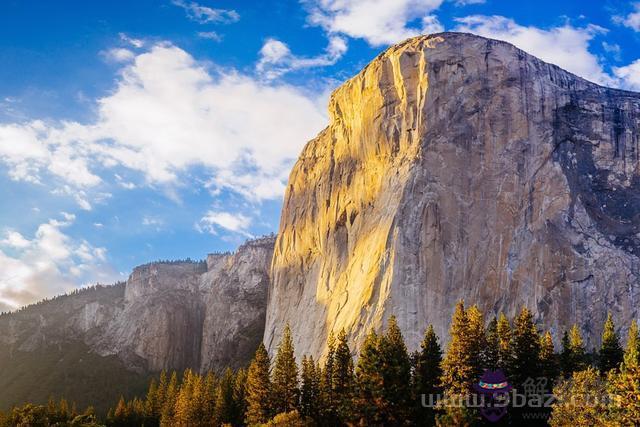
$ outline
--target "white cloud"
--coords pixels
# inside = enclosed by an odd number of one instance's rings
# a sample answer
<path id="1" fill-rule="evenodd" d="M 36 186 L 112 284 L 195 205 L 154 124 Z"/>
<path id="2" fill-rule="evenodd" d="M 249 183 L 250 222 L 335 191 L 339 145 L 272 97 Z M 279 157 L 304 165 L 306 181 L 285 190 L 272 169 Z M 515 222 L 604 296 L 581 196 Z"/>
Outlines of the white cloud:
<path id="1" fill-rule="evenodd" d="M 138 49 L 142 48 L 145 44 L 143 40 L 130 37 L 124 33 L 119 33 L 119 38 L 120 36 L 121 41 L 134 47 Z"/>
<path id="2" fill-rule="evenodd" d="M 347 46 L 346 41 L 341 37 L 333 36 L 329 38 L 329 43 L 323 54 L 315 57 L 300 57 L 293 54 L 285 43 L 273 38 L 267 39 L 260 51 L 260 58 L 257 65 L 257 71 L 263 75 L 268 79 L 272 79 L 290 71 L 305 68 L 333 65 L 342 57 L 347 50 Z"/>
<path id="3" fill-rule="evenodd" d="M 43 174 L 51 174 L 57 179 L 53 193 L 72 196 L 83 209 L 90 210 L 98 195 L 91 189 L 104 181 L 97 173 L 98 169 L 121 167 L 142 173 L 148 184 L 172 185 L 180 182 L 180 174 L 193 166 L 204 166 L 210 175 L 212 185 L 232 190 L 256 200 L 281 196 L 290 167 L 304 144 L 326 124 L 324 97 L 288 85 L 265 83 L 232 70 L 216 68 L 208 69 L 182 50 L 169 44 L 157 44 L 122 67 L 116 88 L 107 96 L 96 101 L 97 119 L 92 123 L 34 121 L 21 124 L 0 124 L 0 161 L 7 165 L 12 179 L 42 183 Z M 116 178 L 117 185 L 134 188 L 134 184 Z"/>
<path id="4" fill-rule="evenodd" d="M 422 33 L 424 29 L 414 26 L 409 26 L 411 22 L 417 19 L 421 19 L 437 9 L 444 0 L 304 0 L 310 12 L 308 20 L 311 24 L 320 26 L 331 34 L 344 34 L 351 37 L 365 39 L 371 46 L 380 46 L 395 43 Z"/>
<path id="5" fill-rule="evenodd" d="M 621 56 L 620 57 L 622 49 L 621 48 L 618 44 L 614 43 L 609 43 L 603 40 L 602 45 L 604 51 L 612 55 L 614 59 L 619 60 L 620 60 Z"/>
<path id="6" fill-rule="evenodd" d="M 251 220 L 250 218 L 239 213 L 236 213 L 209 211 L 200 221 L 197 228 L 201 231 L 206 231 L 217 235 L 217 230 L 221 228 L 225 230 L 251 237 L 251 235 L 248 231 L 248 229 L 251 224 Z"/>
<path id="7" fill-rule="evenodd" d="M 442 32 L 444 31 L 444 26 L 439 22 L 438 18 L 434 15 L 429 15 L 422 18 L 422 34 L 430 34 Z"/>
<path id="8" fill-rule="evenodd" d="M 70 214 L 63 214 L 64 221 L 52 219 L 48 222 L 39 225 L 32 239 L 28 239 L 18 232 L 10 230 L 5 232 L 5 237 L 0 243 L 0 305 L 13 308 L 32 303 L 45 297 L 49 297 L 63 293 L 88 283 L 89 280 L 98 280 L 104 283 L 110 283 L 121 278 L 106 262 L 106 249 L 94 247 L 85 240 L 77 242 L 64 233 L 62 229 L 70 225 L 76 217 Z M 11 249 L 11 254 L 3 250 L 3 246 Z"/>
<path id="9" fill-rule="evenodd" d="M 5 231 L 5 238 L 2 240 L 0 240 L 0 245 L 8 246 L 12 248 L 23 249 L 29 246 L 30 243 L 23 235 L 16 231 L 10 230 Z"/>
<path id="10" fill-rule="evenodd" d="M 456 6 L 462 6 L 478 4 L 482 4 L 486 3 L 486 0 L 453 0 Z"/>
<path id="11" fill-rule="evenodd" d="M 211 40 L 217 42 L 221 42 L 222 40 L 222 36 L 216 32 L 214 31 L 207 31 L 205 32 L 198 32 L 198 36 L 205 39 Z"/>
<path id="12" fill-rule="evenodd" d="M 605 72 L 597 57 L 589 51 L 589 43 L 597 35 L 607 31 L 602 28 L 594 25 L 590 25 L 580 28 L 565 24 L 564 26 L 545 29 L 529 26 L 521 26 L 511 19 L 500 16 L 485 16 L 475 15 L 457 19 L 458 25 L 455 30 L 477 34 L 482 36 L 510 42 L 521 49 L 546 61 L 557 65 L 582 77 L 600 84 L 614 85 L 618 82 Z"/>
<path id="13" fill-rule="evenodd" d="M 152 227 L 156 228 L 158 230 L 164 225 L 164 221 L 162 219 L 154 217 L 146 216 L 144 216 L 142 220 L 142 224 L 143 226 Z"/>
<path id="14" fill-rule="evenodd" d="M 123 48 L 114 48 L 105 52 L 105 56 L 109 61 L 114 62 L 126 62 L 134 58 L 135 54 L 131 50 Z"/>
<path id="15" fill-rule="evenodd" d="M 636 31 L 640 31 L 640 2 L 633 3 L 634 11 L 625 16 L 613 16 L 613 22 L 623 25 Z"/>
<path id="16" fill-rule="evenodd" d="M 210 23 L 230 23 L 237 22 L 240 18 L 239 14 L 234 10 L 218 9 L 203 6 L 195 2 L 191 2 L 182 0 L 174 0 L 172 4 L 183 8 L 186 12 L 188 17 L 192 20 L 201 24 Z"/>
<path id="17" fill-rule="evenodd" d="M 613 67 L 613 71 L 615 76 L 619 78 L 623 83 L 623 88 L 636 91 L 640 91 L 640 59 L 639 59 L 628 65 L 620 67 Z"/>

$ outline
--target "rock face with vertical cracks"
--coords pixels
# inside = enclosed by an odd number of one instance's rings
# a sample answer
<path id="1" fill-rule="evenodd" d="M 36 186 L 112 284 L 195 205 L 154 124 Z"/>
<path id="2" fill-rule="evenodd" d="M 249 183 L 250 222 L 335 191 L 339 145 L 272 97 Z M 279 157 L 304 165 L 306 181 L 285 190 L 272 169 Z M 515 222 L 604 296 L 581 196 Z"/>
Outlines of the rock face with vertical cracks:
<path id="1" fill-rule="evenodd" d="M 305 147 L 290 176 L 274 256 L 264 341 L 273 353 L 286 322 L 291 323 L 297 354 L 323 355 L 328 332 L 344 328 L 357 348 L 371 328 L 381 329 L 390 315 L 396 315 L 410 349 L 416 349 L 429 322 L 445 338 L 456 301 L 479 305 L 489 316 L 502 311 L 512 316 L 524 305 L 532 309 L 539 324 L 558 335 L 574 322 L 582 327 L 589 347 L 596 345 L 607 311 L 611 311 L 618 325 L 626 325 L 637 316 L 640 299 L 640 94 L 601 87 L 535 58 L 507 43 L 456 32 L 414 38 L 387 50 L 331 95 L 329 126 Z"/>
<path id="2" fill-rule="evenodd" d="M 117 356 L 126 369 L 144 373 L 165 369 L 182 370 L 188 368 L 202 371 L 241 367 L 248 363 L 263 337 L 270 268 L 275 238 L 268 237 L 248 241 L 233 253 L 209 255 L 206 262 L 158 262 L 136 267 L 126 283 L 86 290 L 34 305 L 17 312 L 0 316 L 0 346 L 11 353 L 26 352 L 47 358 L 44 349 L 54 346 L 58 348 L 70 347 L 72 343 L 80 343 L 99 356 Z"/>

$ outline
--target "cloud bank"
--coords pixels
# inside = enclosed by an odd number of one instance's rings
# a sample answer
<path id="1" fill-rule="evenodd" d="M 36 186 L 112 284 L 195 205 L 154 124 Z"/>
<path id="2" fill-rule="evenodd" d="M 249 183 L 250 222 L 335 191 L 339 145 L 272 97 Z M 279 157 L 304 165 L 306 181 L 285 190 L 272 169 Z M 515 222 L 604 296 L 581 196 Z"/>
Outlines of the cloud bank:
<path id="1" fill-rule="evenodd" d="M 40 184 L 45 176 L 52 176 L 59 184 L 59 192 L 66 192 L 86 202 L 82 192 L 107 180 L 121 182 L 120 176 L 113 177 L 108 170 L 122 167 L 139 173 L 144 179 L 143 185 L 173 185 L 182 183 L 181 175 L 192 167 L 203 167 L 211 177 L 210 184 L 215 189 L 228 189 L 255 201 L 281 197 L 289 170 L 305 142 L 312 138 L 327 123 L 324 108 L 315 101 L 317 95 L 305 93 L 298 88 L 284 84 L 262 83 L 259 79 L 230 70 L 204 66 L 183 50 L 170 44 L 157 44 L 124 64 L 112 94 L 96 101 L 97 117 L 94 123 L 32 121 L 25 123 L 0 125 L 0 160 L 8 166 L 10 178 Z"/>
<path id="2" fill-rule="evenodd" d="M 0 239 L 0 310 L 14 309 L 34 302 L 44 297 L 50 297 L 64 293 L 77 288 L 78 284 L 91 284 L 99 281 L 103 283 L 112 283 L 122 277 L 111 268 L 107 261 L 105 248 L 92 246 L 85 240 L 74 240 L 64 233 L 64 229 L 74 223 L 75 215 L 63 213 L 61 219 L 52 219 L 38 226 L 33 237 L 28 238 L 14 230 L 6 229 Z"/>

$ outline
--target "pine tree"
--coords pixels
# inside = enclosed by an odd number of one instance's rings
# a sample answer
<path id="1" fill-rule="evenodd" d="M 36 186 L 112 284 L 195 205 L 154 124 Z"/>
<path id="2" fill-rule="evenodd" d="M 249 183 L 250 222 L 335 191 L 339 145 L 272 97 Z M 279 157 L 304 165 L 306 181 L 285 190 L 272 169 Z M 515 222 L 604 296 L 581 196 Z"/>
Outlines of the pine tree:
<path id="1" fill-rule="evenodd" d="M 155 401 L 155 405 L 153 409 L 153 416 L 156 420 L 156 424 L 159 423 L 160 418 L 162 414 L 162 411 L 166 397 L 168 384 L 167 376 L 166 371 L 163 370 L 160 375 L 158 383 L 156 397 Z"/>
<path id="2" fill-rule="evenodd" d="M 539 363 L 540 351 L 540 336 L 534 323 L 532 313 L 524 306 L 514 323 L 514 328 L 512 334 L 512 341 L 511 346 L 512 360 L 510 377 L 518 388 L 529 378 L 537 378 L 540 374 L 540 367 Z"/>
<path id="3" fill-rule="evenodd" d="M 352 414 L 352 403 L 354 388 L 354 369 L 353 360 L 349 346 L 348 346 L 346 333 L 343 328 L 338 335 L 334 358 L 334 362 L 332 380 L 333 393 L 337 415 L 342 422 L 347 422 Z"/>
<path id="4" fill-rule="evenodd" d="M 298 370 L 295 359 L 293 342 L 289 325 L 284 328 L 282 339 L 278 347 L 272 375 L 272 393 L 275 413 L 290 412 L 297 408 L 298 402 Z"/>
<path id="5" fill-rule="evenodd" d="M 142 425 L 144 421 L 145 413 L 145 405 L 144 401 L 137 397 L 130 402 L 128 410 L 129 414 L 129 420 L 130 425 Z M 71 418 L 75 418 L 77 416 L 77 412 L 74 407 Z"/>
<path id="6" fill-rule="evenodd" d="M 216 425 L 232 423 L 234 418 L 234 386 L 235 384 L 233 371 L 229 368 L 227 368 L 224 373 L 218 385 L 215 409 L 215 417 Z"/>
<path id="7" fill-rule="evenodd" d="M 379 409 L 383 408 L 384 403 L 383 392 L 382 363 L 379 348 L 380 338 L 372 329 L 367 336 L 360 350 L 360 356 L 356 368 L 356 382 L 357 396 L 355 400 L 355 405 L 361 425 L 382 425 L 382 420 Z"/>
<path id="8" fill-rule="evenodd" d="M 554 389 L 554 395 L 558 398 L 553 406 L 549 425 L 553 427 L 584 426 L 615 426 L 624 424 L 610 423 L 607 417 L 607 408 L 606 404 L 607 396 L 605 385 L 597 371 L 591 367 L 582 371 L 576 371 L 572 376 L 571 380 L 562 380 Z"/>
<path id="9" fill-rule="evenodd" d="M 316 372 L 316 365 L 311 355 L 308 359 L 306 355 L 302 358 L 301 371 L 300 404 L 300 414 L 304 417 L 308 417 L 314 419 L 318 419 L 318 399 L 319 395 L 318 382 L 318 376 Z"/>
<path id="10" fill-rule="evenodd" d="M 334 395 L 333 380 L 333 376 L 335 360 L 335 338 L 332 331 L 331 333 L 330 331 L 327 342 L 327 355 L 325 360 L 324 367 L 321 372 L 320 393 L 321 419 L 327 420 L 327 424 L 336 423 L 337 412 Z"/>
<path id="11" fill-rule="evenodd" d="M 389 318 L 387 333 L 380 338 L 379 346 L 383 384 L 383 398 L 385 402 L 385 409 L 380 409 L 385 421 L 385 425 L 402 425 L 409 419 L 411 410 L 410 400 L 411 392 L 411 361 L 401 332 L 394 315 Z"/>
<path id="12" fill-rule="evenodd" d="M 432 402 L 436 401 L 436 395 L 440 393 L 440 378 L 442 374 L 442 352 L 437 335 L 435 334 L 432 324 L 427 329 L 423 340 L 421 344 L 421 348 L 416 357 L 413 382 L 414 386 L 414 394 L 417 404 L 417 408 L 415 420 L 416 424 L 421 424 L 430 426 L 435 424 L 435 416 L 433 408 L 423 406 L 423 395 L 424 397 L 424 402 L 429 402 L 429 396 L 433 396 Z"/>
<path id="13" fill-rule="evenodd" d="M 566 379 L 570 378 L 572 374 L 575 370 L 573 364 L 573 358 L 571 345 L 569 336 L 568 331 L 565 331 L 562 338 L 561 342 L 562 348 L 560 355 L 560 366 L 563 377 Z"/>
<path id="14" fill-rule="evenodd" d="M 554 381 L 559 374 L 559 370 L 556 358 L 552 335 L 548 330 L 541 338 L 540 345 L 540 370 L 543 377 L 547 378 L 549 386 Z"/>
<path id="15" fill-rule="evenodd" d="M 47 407 L 47 417 L 50 421 L 53 424 L 63 422 L 63 420 L 58 419 L 57 406 L 55 401 L 51 395 L 48 400 Z M 0 424 L 1 427 L 4 424 Z"/>
<path id="16" fill-rule="evenodd" d="M 239 369 L 235 375 L 233 395 L 233 412 L 232 425 L 242 425 L 243 422 L 246 416 L 247 408 L 246 400 L 247 372 L 243 369 Z"/>
<path id="17" fill-rule="evenodd" d="M 59 402 L 59 408 L 58 413 L 60 418 L 65 420 L 69 418 L 70 414 L 70 411 L 68 403 L 66 399 L 62 398 L 61 398 Z"/>
<path id="18" fill-rule="evenodd" d="M 179 390 L 177 374 L 174 370 L 171 376 L 167 389 L 165 396 L 164 403 L 161 416 L 161 426 L 172 426 L 173 424 L 174 411 L 175 405 Z"/>
<path id="19" fill-rule="evenodd" d="M 323 414 L 327 412 L 323 405 L 322 393 L 323 375 L 323 371 L 321 366 L 319 362 L 315 360 L 314 378 L 314 382 L 313 386 L 315 393 L 316 398 L 314 404 L 314 414 L 313 419 L 320 425 L 319 421 L 320 421 Z M 313 358 L 310 359 L 313 360 Z"/>
<path id="20" fill-rule="evenodd" d="M 511 326 L 507 318 L 504 313 L 500 313 L 497 323 L 498 345 L 498 363 L 497 368 L 502 370 L 507 376 L 510 372 L 510 368 L 512 363 L 511 342 Z"/>
<path id="21" fill-rule="evenodd" d="M 579 328 L 575 323 L 569 333 L 569 339 L 571 348 L 571 352 L 573 359 L 573 366 L 575 371 L 579 371 L 583 370 L 587 368 L 586 357 L 586 353 L 581 333 Z"/>
<path id="22" fill-rule="evenodd" d="M 117 425 L 129 425 L 130 422 L 129 417 L 129 413 L 126 402 L 123 396 L 121 396 L 118 402 L 115 410 L 113 416 L 114 423 Z"/>
<path id="23" fill-rule="evenodd" d="M 559 376 L 559 369 L 555 352 L 553 340 L 551 333 L 548 330 L 540 339 L 540 353 L 539 357 L 540 373 L 537 377 L 542 377 L 544 382 L 540 383 L 542 385 L 542 389 L 535 390 L 541 397 L 541 398 L 546 400 L 548 396 L 552 394 L 554 386 Z M 544 407 L 534 411 L 543 414 L 541 417 L 549 417 L 551 409 L 547 407 Z"/>
<path id="24" fill-rule="evenodd" d="M 610 395 L 614 396 L 613 402 L 609 405 L 609 411 L 606 415 L 609 425 L 624 426 L 640 426 L 640 366 L 634 365 L 627 367 L 623 365 L 621 371 L 613 370 L 608 373 L 608 390 Z"/>
<path id="25" fill-rule="evenodd" d="M 154 378 L 150 383 L 145 402 L 145 417 L 146 425 L 156 425 L 155 421 L 159 418 L 155 412 L 155 411 L 158 406 L 158 387 Z"/>
<path id="26" fill-rule="evenodd" d="M 214 373 L 209 371 L 204 379 L 203 386 L 203 406 L 202 411 L 203 415 L 203 419 L 208 420 L 214 419 L 215 415 L 215 406 L 217 398 L 217 379 Z"/>
<path id="27" fill-rule="evenodd" d="M 467 309 L 467 316 L 469 324 L 469 331 L 470 349 L 471 363 L 474 368 L 474 377 L 478 378 L 484 370 L 485 366 L 484 353 L 487 346 L 486 339 L 484 316 L 476 304 Z"/>
<path id="28" fill-rule="evenodd" d="M 494 370 L 498 369 L 500 357 L 499 348 L 500 342 L 498 332 L 498 325 L 497 318 L 494 316 L 487 326 L 486 335 L 486 346 L 483 352 L 483 359 L 485 367 L 490 370 Z"/>
<path id="29" fill-rule="evenodd" d="M 452 395 L 465 394 L 469 392 L 472 384 L 477 378 L 475 374 L 476 369 L 473 365 L 473 359 L 471 354 L 472 348 L 472 343 L 470 339 L 469 322 L 464 306 L 464 302 L 460 301 L 456 306 L 450 329 L 450 340 L 443 363 L 443 367 L 442 384 L 448 393 Z"/>
<path id="30" fill-rule="evenodd" d="M 640 366 L 640 339 L 638 331 L 638 326 L 635 320 L 633 320 L 628 331 L 628 337 L 623 360 L 624 364 L 627 368 Z"/>
<path id="31" fill-rule="evenodd" d="M 184 372 L 183 377 L 174 407 L 174 416 L 173 420 L 176 425 L 189 425 L 195 422 L 193 415 L 194 411 L 194 405 L 195 401 L 194 396 L 194 374 L 189 368 Z"/>
<path id="32" fill-rule="evenodd" d="M 270 370 L 270 361 L 269 356 L 264 345 L 261 343 L 250 365 L 248 370 L 246 391 L 247 401 L 247 407 L 246 422 L 249 426 L 264 423 L 272 416 L 270 400 L 270 391 L 271 385 L 269 372 Z"/>
<path id="33" fill-rule="evenodd" d="M 205 419 L 210 420 L 211 418 L 207 417 L 207 406 L 208 392 L 207 387 L 204 376 L 198 374 L 194 375 L 192 390 L 193 406 L 193 410 L 192 415 L 195 420 L 199 420 L 198 423 Z"/>
<path id="34" fill-rule="evenodd" d="M 618 335 L 615 331 L 615 326 L 610 312 L 608 314 L 604 325 L 602 337 L 602 342 L 599 354 L 599 368 L 602 375 L 613 369 L 617 369 L 622 362 L 624 353 L 620 344 Z"/>

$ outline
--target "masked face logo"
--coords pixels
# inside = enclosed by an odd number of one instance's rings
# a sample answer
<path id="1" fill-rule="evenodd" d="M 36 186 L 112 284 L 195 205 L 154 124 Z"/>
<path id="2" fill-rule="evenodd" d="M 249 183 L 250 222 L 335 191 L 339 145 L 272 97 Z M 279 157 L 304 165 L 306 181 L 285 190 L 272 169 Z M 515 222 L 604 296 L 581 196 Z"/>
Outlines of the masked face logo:
<path id="1" fill-rule="evenodd" d="M 509 392 L 512 388 L 508 382 L 504 374 L 500 369 L 495 371 L 485 371 L 477 384 L 473 386 L 475 390 L 483 399 L 484 405 L 480 408 L 480 412 L 483 417 L 490 422 L 496 422 L 506 415 L 507 411 L 507 406 L 509 402 Z"/>

